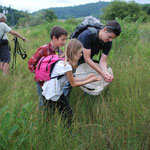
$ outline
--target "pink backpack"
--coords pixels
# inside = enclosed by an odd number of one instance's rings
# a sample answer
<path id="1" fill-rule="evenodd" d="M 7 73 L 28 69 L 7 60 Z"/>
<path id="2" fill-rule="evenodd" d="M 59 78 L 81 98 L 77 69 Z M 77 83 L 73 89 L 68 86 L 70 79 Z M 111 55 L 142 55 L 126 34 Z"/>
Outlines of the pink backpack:
<path id="1" fill-rule="evenodd" d="M 43 57 L 41 58 L 38 63 L 35 71 L 35 78 L 41 81 L 47 81 L 53 78 L 56 78 L 61 76 L 61 77 L 65 75 L 61 75 L 56 77 L 51 77 L 52 72 L 55 65 L 58 61 L 63 60 L 65 59 L 63 58 L 59 58 L 59 56 L 57 55 L 49 55 L 51 56 Z"/>

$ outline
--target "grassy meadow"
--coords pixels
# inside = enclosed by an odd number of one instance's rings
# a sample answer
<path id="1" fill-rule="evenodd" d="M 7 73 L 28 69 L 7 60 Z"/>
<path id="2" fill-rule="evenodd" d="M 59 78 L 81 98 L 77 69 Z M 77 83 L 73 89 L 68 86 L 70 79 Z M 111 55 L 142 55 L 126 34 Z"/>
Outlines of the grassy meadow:
<path id="1" fill-rule="evenodd" d="M 115 80 L 98 96 L 85 95 L 83 91 L 79 88 L 74 88 L 71 93 L 70 104 L 74 113 L 74 120 L 72 126 L 72 132 L 70 135 L 70 130 L 66 128 L 58 113 L 50 118 L 37 109 L 38 105 L 38 98 L 36 85 L 33 79 L 35 74 L 29 72 L 27 65 L 28 59 L 22 60 L 18 54 L 17 57 L 16 68 L 13 73 L 6 77 L 0 71 L 0 149 L 3 150 L 150 150 L 150 68 L 150 24 L 141 24 L 140 22 L 132 23 L 128 23 L 125 21 L 119 21 L 122 28 L 122 33 L 120 37 L 114 40 L 113 47 L 108 59 L 108 64 L 113 70 Z M 77 25 L 64 22 L 55 21 L 57 22 L 37 26 L 32 28 L 28 27 L 27 28 L 16 30 L 29 40 L 29 42 L 23 43 L 19 38 L 19 41 L 30 58 L 39 46 L 46 44 L 50 41 L 49 35 L 50 29 L 55 25 L 63 26 L 70 34 Z M 11 53 L 13 56 L 13 49 L 14 43 L 11 41 L 13 37 L 10 34 L 9 38 L 12 50 Z"/>

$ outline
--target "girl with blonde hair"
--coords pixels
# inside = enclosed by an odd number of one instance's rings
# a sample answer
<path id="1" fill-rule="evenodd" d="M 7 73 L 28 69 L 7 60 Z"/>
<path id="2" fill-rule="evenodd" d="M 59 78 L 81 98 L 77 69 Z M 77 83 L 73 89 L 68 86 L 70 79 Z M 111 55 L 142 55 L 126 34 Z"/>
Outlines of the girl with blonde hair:
<path id="1" fill-rule="evenodd" d="M 86 78 L 82 79 L 75 78 L 72 70 L 76 68 L 77 67 L 77 63 L 81 56 L 82 56 L 83 46 L 81 42 L 76 39 L 71 39 L 67 44 L 65 48 L 65 60 L 63 61 L 58 61 L 55 65 L 51 75 L 51 77 L 59 76 L 64 74 L 64 76 L 63 77 L 59 79 L 55 78 L 48 80 L 50 81 L 45 81 L 42 87 L 43 91 L 42 94 L 45 98 L 45 104 L 46 108 L 47 108 L 54 112 L 57 108 L 62 115 L 65 119 L 67 119 L 68 124 L 70 124 L 72 119 L 73 114 L 69 104 L 66 98 L 63 93 L 63 88 L 66 83 L 69 82 L 72 87 L 82 86 L 83 85 L 92 82 L 101 80 L 101 78 L 100 76 L 98 77 L 92 74 L 88 75 Z"/>

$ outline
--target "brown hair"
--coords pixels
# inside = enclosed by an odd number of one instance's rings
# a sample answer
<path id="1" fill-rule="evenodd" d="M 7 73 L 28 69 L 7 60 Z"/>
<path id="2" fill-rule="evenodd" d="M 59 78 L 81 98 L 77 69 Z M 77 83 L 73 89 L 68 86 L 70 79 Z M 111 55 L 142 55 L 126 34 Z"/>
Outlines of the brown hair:
<path id="1" fill-rule="evenodd" d="M 77 63 L 78 59 L 77 57 L 77 53 L 83 46 L 81 42 L 79 40 L 75 39 L 71 39 L 67 44 L 65 48 L 65 57 L 66 61 L 68 61 L 74 69 L 75 68 L 77 67 Z"/>
<path id="2" fill-rule="evenodd" d="M 59 37 L 63 35 L 68 36 L 68 35 L 67 31 L 63 28 L 59 26 L 54 26 L 51 31 L 50 34 L 50 38 L 52 39 L 54 35 L 58 40 Z"/>
<path id="3" fill-rule="evenodd" d="M 121 32 L 121 28 L 120 24 L 116 21 L 115 20 L 111 20 L 110 22 L 109 20 L 105 26 L 107 30 L 107 32 L 110 32 L 111 34 L 111 32 L 115 34 L 117 36 L 119 36 Z"/>

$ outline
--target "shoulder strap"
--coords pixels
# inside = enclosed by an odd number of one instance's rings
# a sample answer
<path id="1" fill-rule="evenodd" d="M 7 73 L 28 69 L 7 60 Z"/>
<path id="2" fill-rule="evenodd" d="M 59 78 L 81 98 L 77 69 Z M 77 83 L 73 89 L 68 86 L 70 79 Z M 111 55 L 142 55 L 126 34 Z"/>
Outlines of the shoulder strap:
<path id="1" fill-rule="evenodd" d="M 93 27 L 89 27 L 87 28 L 91 31 L 93 40 L 95 42 L 97 38 L 97 29 Z"/>
<path id="2" fill-rule="evenodd" d="M 95 42 L 97 38 L 98 32 L 97 34 L 97 29 L 93 27 L 89 27 L 87 28 L 91 31 L 93 40 Z M 95 60 L 93 60 L 94 62 L 99 63 L 102 53 L 102 51 L 100 51 L 99 57 L 99 61 Z"/>
<path id="3" fill-rule="evenodd" d="M 53 70 L 55 65 L 58 61 L 62 61 L 63 60 L 59 59 L 51 65 L 51 67 L 49 75 L 51 79 L 57 78 L 57 80 L 61 79 L 65 74 L 60 75 L 52 77 L 51 76 Z"/>
<path id="4" fill-rule="evenodd" d="M 2 40 L 5 34 L 4 32 L 1 38 L 1 40 Z"/>

